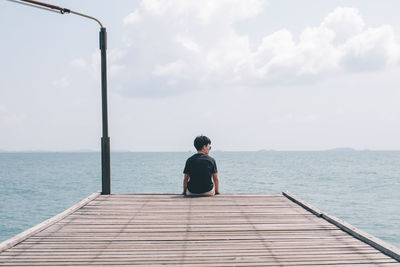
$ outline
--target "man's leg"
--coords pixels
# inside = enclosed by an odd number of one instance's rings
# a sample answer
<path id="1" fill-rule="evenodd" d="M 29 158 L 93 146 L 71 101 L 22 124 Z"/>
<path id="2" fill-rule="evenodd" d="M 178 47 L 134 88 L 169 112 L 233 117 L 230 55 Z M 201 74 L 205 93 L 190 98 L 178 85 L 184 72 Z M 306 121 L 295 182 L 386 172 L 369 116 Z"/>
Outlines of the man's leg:
<path id="1" fill-rule="evenodd" d="M 187 188 L 186 192 L 186 195 L 189 196 L 214 196 L 215 194 L 215 187 L 213 187 L 210 191 L 198 194 L 199 193 L 191 193 Z"/>

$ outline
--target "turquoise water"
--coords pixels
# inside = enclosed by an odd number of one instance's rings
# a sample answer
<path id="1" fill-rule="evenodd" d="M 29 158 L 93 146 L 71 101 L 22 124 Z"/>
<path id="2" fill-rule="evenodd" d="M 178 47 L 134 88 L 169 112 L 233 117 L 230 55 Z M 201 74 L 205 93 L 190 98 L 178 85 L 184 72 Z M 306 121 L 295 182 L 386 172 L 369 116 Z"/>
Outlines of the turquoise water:
<path id="1" fill-rule="evenodd" d="M 324 211 L 348 222 L 363 230 L 400 248 L 400 151 L 334 151 L 312 152 L 280 152 L 276 151 L 254 152 L 223 152 L 213 151 L 212 156 L 216 159 L 219 172 L 221 193 L 280 193 L 286 190 Z M 0 153 L 0 242 L 9 238 L 63 211 L 94 192 L 101 189 L 100 153 Z M 188 152 L 154 153 L 111 153 L 112 193 L 182 193 L 182 172 L 186 158 L 193 154 Z"/>

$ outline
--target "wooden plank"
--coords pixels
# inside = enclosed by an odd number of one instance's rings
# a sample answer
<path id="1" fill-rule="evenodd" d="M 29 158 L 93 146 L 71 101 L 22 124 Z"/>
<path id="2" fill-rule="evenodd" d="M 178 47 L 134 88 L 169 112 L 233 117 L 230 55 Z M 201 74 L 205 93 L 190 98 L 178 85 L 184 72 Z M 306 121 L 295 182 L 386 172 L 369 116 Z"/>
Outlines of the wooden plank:
<path id="1" fill-rule="evenodd" d="M 88 203 L 99 196 L 101 192 L 96 192 L 91 195 L 63 212 L 37 225 L 19 234 L 14 237 L 4 241 L 4 242 L 0 243 L 0 253 L 5 250 L 12 247 L 33 235 L 54 224 L 68 216 Z"/>
<path id="2" fill-rule="evenodd" d="M 390 258 L 386 258 L 381 255 L 375 255 L 371 254 L 367 255 L 363 254 L 344 254 L 339 258 L 335 255 L 324 254 L 314 255 L 277 255 L 265 252 L 261 254 L 252 253 L 248 254 L 227 253 L 222 255 L 218 254 L 202 253 L 204 254 L 190 254 L 190 259 L 196 262 L 200 261 L 217 262 L 238 262 L 242 261 L 251 262 L 264 262 L 264 263 L 280 261 L 293 262 L 309 261 L 320 262 L 327 261 L 354 262 L 363 261 L 368 263 L 377 262 L 393 262 Z M 69 258 L 69 262 L 79 263 L 89 261 L 101 263 L 107 261 L 111 261 L 114 263 L 118 261 L 136 263 L 141 261 L 150 263 L 157 261 L 161 263 L 164 262 L 175 262 L 184 257 L 186 253 L 182 252 L 183 253 L 167 254 L 157 254 L 155 258 L 154 253 L 150 255 L 119 254 L 102 254 L 94 256 L 90 255 L 58 256 L 51 255 L 32 257 L 13 257 L 13 263 L 18 263 L 29 262 L 33 264 L 36 263 L 49 262 L 60 263 L 65 262 L 66 258 Z M 8 259 L 4 260 L 0 259 L 0 263 L 5 263 Z"/>
<path id="3" fill-rule="evenodd" d="M 302 207 L 313 214 L 319 217 L 321 217 L 323 213 L 322 211 L 298 198 L 294 196 L 287 191 L 286 192 L 282 192 L 282 194 L 290 200 Z"/>
<path id="4" fill-rule="evenodd" d="M 189 249 L 210 250 L 217 248 L 221 250 L 238 249 L 250 249 L 265 248 L 264 240 L 237 242 L 232 242 L 228 240 L 223 240 L 215 242 L 209 241 L 187 240 L 188 241 L 176 242 L 163 242 L 159 241 L 137 242 L 117 242 L 109 244 L 107 249 L 112 250 L 173 250 L 177 247 L 185 246 Z M 282 242 L 271 242 L 273 245 L 269 246 L 275 250 L 291 250 L 295 251 L 300 250 L 337 250 L 370 250 L 379 252 L 379 251 L 366 244 L 361 242 L 347 243 L 340 242 L 334 243 L 311 244 L 305 247 L 297 246 L 295 242 L 288 243 Z M 98 244 L 94 243 L 88 243 L 87 246 L 76 244 L 71 246 L 67 243 L 59 243 L 51 247 L 45 246 L 41 243 L 31 246 L 21 242 L 19 245 L 5 251 L 0 254 L 17 251 L 28 251 L 28 249 L 34 251 L 67 251 L 70 249 L 83 250 L 94 250 L 103 245 L 103 243 Z"/>
<path id="5" fill-rule="evenodd" d="M 360 240 L 377 249 L 383 253 L 387 255 L 400 262 L 400 249 L 397 248 L 387 243 L 382 240 L 370 235 L 359 229 L 340 219 L 319 210 L 306 202 L 299 199 L 293 195 L 288 192 L 283 192 L 282 194 L 291 200 L 317 216 L 322 218 L 331 223 L 352 236 Z"/>
<path id="6" fill-rule="evenodd" d="M 324 213 L 322 217 L 329 222 L 335 225 L 344 231 L 375 248 L 387 255 L 399 261 L 400 261 L 400 249 L 397 248 L 387 243 L 380 239 L 368 234 L 361 230 L 331 215 Z"/>
<path id="7" fill-rule="evenodd" d="M 339 253 L 348 254 L 356 253 L 363 254 L 376 254 L 381 252 L 369 247 L 363 247 L 351 249 L 347 247 L 338 247 L 334 248 L 330 247 L 319 247 L 297 248 L 274 248 L 274 254 L 293 254 L 291 255 L 300 254 L 307 254 L 311 255 L 316 254 L 335 254 Z M 202 253 L 206 252 L 212 254 L 224 252 L 229 253 L 265 253 L 266 251 L 264 247 L 257 246 L 259 247 L 251 246 L 249 248 L 237 245 L 239 246 L 220 247 L 214 246 L 213 247 L 195 246 L 187 247 L 185 250 L 186 253 Z M 49 254 L 54 255 L 65 255 L 84 254 L 91 255 L 95 252 L 97 248 L 78 248 L 64 249 L 49 248 L 37 249 L 31 248 L 28 250 L 23 250 L 24 256 L 31 255 L 45 255 Z M 108 253 L 123 254 L 129 253 L 140 254 L 152 254 L 155 250 L 159 253 L 168 253 L 168 254 L 176 252 L 177 247 L 166 246 L 154 248 L 152 247 L 138 247 L 134 248 L 106 248 L 103 252 L 104 254 Z M 7 256 L 21 255 L 21 249 L 14 249 L 3 252 L 0 257 Z M 178 246 L 181 248 L 184 246 Z"/>
<path id="8" fill-rule="evenodd" d="M 102 195 L 68 216 L 26 239 L 17 245 L 0 253 L 0 265 L 15 266 L 178 266 L 307 266 L 336 266 L 344 264 L 362 266 L 394 266 L 399 263 L 372 247 L 349 235 L 327 221 L 313 215 L 282 195 L 221 195 L 209 198 L 184 198 L 178 195 L 142 195 Z"/>
<path id="9" fill-rule="evenodd" d="M 239 264 L 244 264 L 248 266 L 289 266 L 306 265 L 323 266 L 329 264 L 340 266 L 343 264 L 354 264 L 354 266 L 359 266 L 358 264 L 366 263 L 370 264 L 375 263 L 375 266 L 379 266 L 384 263 L 394 263 L 386 259 L 378 259 L 374 261 L 368 258 L 364 259 L 357 258 L 353 259 L 342 259 L 338 258 L 334 259 L 322 259 L 318 258 L 302 259 L 282 259 L 269 256 L 247 257 L 207 257 L 206 255 L 202 257 L 193 259 L 189 254 L 188 256 L 176 257 L 172 259 L 157 258 L 157 257 L 141 260 L 134 259 L 134 260 L 127 259 L 111 258 L 106 259 L 100 258 L 86 260 L 73 259 L 75 258 L 56 260 L 45 260 L 31 261 L 33 260 L 18 261 L 7 263 L 7 266 L 68 266 L 85 265 L 89 266 L 93 265 L 97 266 L 100 264 L 110 266 L 117 265 L 127 265 L 131 266 L 138 265 L 151 265 L 155 264 L 172 265 L 201 266 L 236 266 Z"/>

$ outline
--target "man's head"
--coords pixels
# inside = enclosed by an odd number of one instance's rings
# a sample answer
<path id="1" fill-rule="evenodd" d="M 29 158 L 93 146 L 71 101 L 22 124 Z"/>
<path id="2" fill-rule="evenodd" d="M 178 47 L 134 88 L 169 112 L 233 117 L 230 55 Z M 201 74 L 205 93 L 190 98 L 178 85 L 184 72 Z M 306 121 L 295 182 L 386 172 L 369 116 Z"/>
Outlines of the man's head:
<path id="1" fill-rule="evenodd" d="M 211 141 L 208 137 L 201 135 L 202 136 L 197 136 L 194 141 L 194 145 L 196 149 L 198 152 L 202 152 L 208 154 L 211 148 Z"/>

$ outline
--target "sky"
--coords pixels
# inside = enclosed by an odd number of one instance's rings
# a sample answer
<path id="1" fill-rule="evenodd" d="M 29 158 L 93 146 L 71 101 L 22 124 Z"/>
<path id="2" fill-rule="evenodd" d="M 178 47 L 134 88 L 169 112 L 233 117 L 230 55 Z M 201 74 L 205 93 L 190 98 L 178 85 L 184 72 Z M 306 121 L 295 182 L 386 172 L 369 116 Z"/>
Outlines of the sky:
<path id="1" fill-rule="evenodd" d="M 169 0 L 115 1 L 95 0 L 77 1 L 47 0 L 53 4 L 96 17 L 108 28 L 108 69 L 109 131 L 112 151 L 193 151 L 193 139 L 201 134 L 211 137 L 213 149 L 235 151 L 262 150 L 322 150 L 340 147 L 351 147 L 355 149 L 400 150 L 400 38 L 399 1 L 340 0 L 209 0 L 197 1 Z M 101 107 L 99 26 L 93 21 L 70 14 L 58 14 L 24 6 L 5 0 L 0 2 L 0 23 L 2 30 L 0 46 L 0 150 L 15 151 L 47 150 L 54 151 L 99 150 L 101 134 Z"/>

